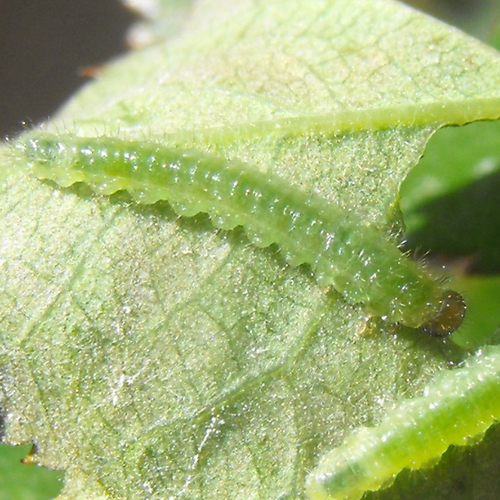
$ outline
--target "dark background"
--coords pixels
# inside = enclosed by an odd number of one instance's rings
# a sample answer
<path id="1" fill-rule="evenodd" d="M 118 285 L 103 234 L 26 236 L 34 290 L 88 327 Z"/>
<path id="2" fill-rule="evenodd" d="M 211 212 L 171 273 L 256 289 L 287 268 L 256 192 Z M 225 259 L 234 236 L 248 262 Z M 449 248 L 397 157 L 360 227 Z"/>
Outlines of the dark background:
<path id="1" fill-rule="evenodd" d="M 29 125 L 45 119 L 57 109 L 69 97 L 89 79 L 82 74 L 84 68 L 100 64 L 127 50 L 125 39 L 126 32 L 136 17 L 117 0 L 0 0 L 0 138 L 22 130 L 24 121 Z"/>
<path id="2" fill-rule="evenodd" d="M 127 50 L 125 39 L 127 30 L 137 17 L 126 9 L 118 0 L 0 0 L 0 139 L 7 135 L 12 135 L 22 130 L 25 123 L 31 125 L 45 119 L 61 106 L 72 94 L 89 79 L 83 75 L 84 69 L 104 62 Z M 455 23 L 485 39 L 489 28 L 495 21 L 494 10 L 499 11 L 500 0 L 406 0 L 410 4 L 426 10 L 434 15 Z"/>

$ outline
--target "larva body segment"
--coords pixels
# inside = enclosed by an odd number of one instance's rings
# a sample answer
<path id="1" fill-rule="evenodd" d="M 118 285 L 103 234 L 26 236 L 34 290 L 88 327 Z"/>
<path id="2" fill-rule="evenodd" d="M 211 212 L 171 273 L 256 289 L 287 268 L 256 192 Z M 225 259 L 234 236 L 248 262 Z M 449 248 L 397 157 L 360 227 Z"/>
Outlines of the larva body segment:
<path id="1" fill-rule="evenodd" d="M 449 371 L 439 377 L 425 389 L 424 396 L 407 401 L 391 411 L 378 427 L 363 428 L 346 440 L 343 445 L 335 449 L 322 458 L 317 468 L 310 473 L 306 481 L 306 492 L 309 500 L 357 500 L 366 492 L 389 486 L 397 474 L 403 469 L 420 469 L 440 458 L 450 445 L 466 445 L 471 439 L 484 433 L 500 415 L 500 347 L 490 347 L 485 352 L 477 354 L 465 367 Z"/>
<path id="2" fill-rule="evenodd" d="M 29 136 L 17 146 L 37 177 L 52 180 L 65 187 L 77 182 L 85 182 L 96 192 L 109 195 L 119 190 L 127 190 L 138 203 L 151 204 L 161 200 L 167 200 L 179 215 L 192 216 L 200 212 L 207 213 L 217 228 L 227 229 L 242 226 L 252 243 L 260 248 L 276 243 L 289 265 L 309 264 L 321 284 L 333 286 L 350 304 L 363 304 L 368 313 L 413 327 L 419 327 L 439 318 L 444 290 L 438 280 L 434 279 L 417 263 L 410 260 L 378 230 L 366 224 L 356 215 L 313 195 L 308 195 L 288 185 L 278 177 L 264 174 L 239 161 L 231 161 L 195 150 L 184 150 L 149 142 L 129 141 L 106 137 L 88 138 L 73 136 L 58 136 L 41 133 Z"/>

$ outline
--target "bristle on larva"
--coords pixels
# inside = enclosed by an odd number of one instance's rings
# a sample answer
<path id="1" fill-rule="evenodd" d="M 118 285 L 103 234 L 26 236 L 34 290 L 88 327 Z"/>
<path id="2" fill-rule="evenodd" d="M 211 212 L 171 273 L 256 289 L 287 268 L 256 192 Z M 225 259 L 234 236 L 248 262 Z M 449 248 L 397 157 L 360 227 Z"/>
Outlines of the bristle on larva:
<path id="1" fill-rule="evenodd" d="M 286 262 L 293 266 L 309 264 L 321 285 L 330 285 L 352 304 L 362 304 L 368 313 L 415 328 L 424 325 L 426 330 L 441 335 L 458 327 L 465 309 L 447 307 L 447 319 L 443 314 L 444 297 L 450 294 L 422 265 L 408 259 L 384 233 L 366 223 L 358 216 L 315 195 L 305 193 L 275 176 L 267 174 L 237 160 L 232 161 L 195 150 L 184 150 L 149 142 L 123 140 L 107 137 L 85 137 L 32 133 L 17 142 L 17 153 L 26 161 L 37 177 L 54 181 L 64 188 L 80 181 L 86 183 L 96 192 L 108 195 L 120 190 L 127 190 L 136 202 L 150 204 L 166 199 L 179 215 L 193 216 L 200 212 L 207 212 L 216 228 L 229 229 L 242 226 L 251 242 L 259 248 L 277 244 Z"/>
<path id="2" fill-rule="evenodd" d="M 311 500 L 359 500 L 366 491 L 373 491 L 389 486 L 397 474 L 404 469 L 419 469 L 436 462 L 450 445 L 466 445 L 486 431 L 500 416 L 500 347 L 495 346 L 477 354 L 465 367 L 448 371 L 437 378 L 424 392 L 424 396 L 406 401 L 391 411 L 378 427 L 361 429 L 346 439 L 343 445 L 330 452 L 320 460 L 318 467 L 311 472 L 306 480 L 306 495 Z"/>

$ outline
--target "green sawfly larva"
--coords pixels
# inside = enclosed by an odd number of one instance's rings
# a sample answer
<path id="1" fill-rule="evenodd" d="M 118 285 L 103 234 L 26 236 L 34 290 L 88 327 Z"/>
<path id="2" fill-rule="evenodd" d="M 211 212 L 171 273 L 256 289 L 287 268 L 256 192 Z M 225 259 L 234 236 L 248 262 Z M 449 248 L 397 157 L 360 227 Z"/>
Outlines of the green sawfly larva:
<path id="1" fill-rule="evenodd" d="M 137 203 L 150 204 L 165 199 L 179 216 L 193 216 L 201 212 L 207 213 L 216 228 L 229 230 L 241 225 L 249 239 L 257 248 L 276 244 L 287 263 L 293 266 L 308 264 L 321 285 L 331 286 L 351 304 L 361 304 L 369 314 L 411 327 L 419 327 L 435 335 L 446 335 L 460 326 L 465 312 L 465 303 L 458 293 L 444 289 L 441 280 L 434 277 L 419 263 L 408 259 L 390 239 L 379 230 L 366 224 L 360 217 L 315 195 L 305 193 L 276 176 L 265 174 L 239 160 L 230 160 L 196 150 L 186 150 L 146 141 L 132 141 L 109 137 L 84 137 L 41 133 L 28 135 L 17 143 L 17 153 L 21 152 L 36 177 L 54 181 L 63 188 L 78 182 L 85 182 L 97 193 L 108 195 L 126 189 Z"/>
<path id="2" fill-rule="evenodd" d="M 424 391 L 423 396 L 404 402 L 390 412 L 378 427 L 362 428 L 346 439 L 343 445 L 326 454 L 306 479 L 306 494 L 310 500 L 359 500 L 366 491 L 373 491 L 389 486 L 397 474 L 403 469 L 420 469 L 433 463 L 440 458 L 450 445 L 466 445 L 485 432 L 500 416 L 500 347 L 495 346 L 478 353 L 464 367 L 447 371 L 439 376 Z"/>

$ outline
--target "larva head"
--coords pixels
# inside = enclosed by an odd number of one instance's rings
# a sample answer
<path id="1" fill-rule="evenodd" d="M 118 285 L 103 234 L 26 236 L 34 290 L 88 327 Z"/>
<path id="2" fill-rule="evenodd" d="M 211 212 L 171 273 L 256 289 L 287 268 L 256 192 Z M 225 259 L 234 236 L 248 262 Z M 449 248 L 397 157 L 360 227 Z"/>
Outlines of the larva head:
<path id="1" fill-rule="evenodd" d="M 452 290 L 448 290 L 444 292 L 440 302 L 440 308 L 438 314 L 431 320 L 420 327 L 422 331 L 431 335 L 444 337 L 458 329 L 462 323 L 466 313 L 466 304 L 462 296 L 458 293 Z"/>

